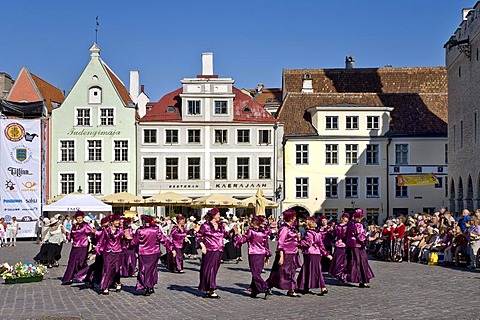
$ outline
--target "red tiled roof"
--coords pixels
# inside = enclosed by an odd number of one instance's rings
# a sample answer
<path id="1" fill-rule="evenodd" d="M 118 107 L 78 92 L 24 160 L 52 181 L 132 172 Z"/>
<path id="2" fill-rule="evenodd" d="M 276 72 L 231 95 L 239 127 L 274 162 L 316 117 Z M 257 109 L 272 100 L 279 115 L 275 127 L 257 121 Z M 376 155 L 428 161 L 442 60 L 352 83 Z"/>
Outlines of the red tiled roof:
<path id="1" fill-rule="evenodd" d="M 364 68 L 342 69 L 304 69 L 284 70 L 283 75 L 284 89 L 285 93 L 298 92 L 302 92 L 303 76 L 307 74 L 311 76 L 314 93 L 366 92 L 379 93 L 447 93 L 447 73 L 445 67 L 422 67 L 400 68 L 384 67 L 386 68 Z"/>
<path id="2" fill-rule="evenodd" d="M 254 98 L 258 103 L 265 106 L 266 105 L 277 105 L 281 104 L 282 100 L 282 89 L 280 88 L 264 88 L 260 94 L 257 90 L 258 89 L 248 89 L 248 91 Z"/>
<path id="3" fill-rule="evenodd" d="M 128 104 L 133 102 L 126 88 L 122 82 L 121 81 L 109 67 L 104 62 L 103 64 L 112 82 L 120 96 L 126 106 L 128 105 Z"/>
<path id="4" fill-rule="evenodd" d="M 258 103 L 252 98 L 233 86 L 232 91 L 235 95 L 234 102 L 234 109 L 233 122 L 274 123 L 278 121 L 271 115 Z M 182 121 L 181 112 L 181 100 L 180 95 L 183 91 L 183 87 L 176 90 L 165 95 L 149 110 L 147 110 L 146 115 L 139 120 L 142 122 L 161 122 Z M 175 112 L 167 112 L 167 107 L 173 107 Z"/>
<path id="5" fill-rule="evenodd" d="M 30 73 L 33 81 L 34 81 L 36 86 L 44 100 L 47 108 L 50 113 L 54 108 L 52 102 L 60 105 L 64 100 L 63 91 L 58 88 L 54 86 L 32 73 Z"/>

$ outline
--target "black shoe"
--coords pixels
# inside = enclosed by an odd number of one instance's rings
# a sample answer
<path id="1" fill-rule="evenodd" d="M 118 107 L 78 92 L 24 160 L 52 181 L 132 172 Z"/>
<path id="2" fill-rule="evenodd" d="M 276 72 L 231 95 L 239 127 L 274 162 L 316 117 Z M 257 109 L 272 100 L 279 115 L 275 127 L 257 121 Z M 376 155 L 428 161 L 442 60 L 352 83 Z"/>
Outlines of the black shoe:
<path id="1" fill-rule="evenodd" d="M 109 295 L 109 291 L 110 290 L 106 289 L 102 291 L 101 294 L 104 295 Z"/>
<path id="2" fill-rule="evenodd" d="M 150 294 L 156 293 L 155 292 L 154 288 L 150 288 Z"/>
<path id="3" fill-rule="evenodd" d="M 149 288 L 147 288 L 144 293 L 143 295 L 146 296 L 150 296 L 151 293 Z"/>
<path id="4" fill-rule="evenodd" d="M 328 294 L 328 289 L 324 288 L 321 290 L 322 296 L 324 294 Z"/>
<path id="5" fill-rule="evenodd" d="M 302 296 L 294 292 L 287 292 L 287 296 L 292 297 L 298 298 Z"/>
<path id="6" fill-rule="evenodd" d="M 60 284 L 62 285 L 70 285 L 74 282 L 72 281 L 67 281 L 69 282 L 64 282 Z"/>
<path id="7" fill-rule="evenodd" d="M 122 288 L 122 285 L 121 284 L 117 284 L 115 288 L 116 293 L 117 292 L 120 292 Z"/>
<path id="8" fill-rule="evenodd" d="M 364 283 L 360 283 L 359 286 L 359 288 L 370 288 L 370 286 Z"/>
<path id="9" fill-rule="evenodd" d="M 272 295 L 271 289 L 267 289 L 266 293 L 265 291 L 264 299 L 267 300 L 269 297 L 270 296 Z"/>
<path id="10" fill-rule="evenodd" d="M 320 293 L 315 294 L 318 296 L 323 296 L 326 294 L 324 292 L 320 292 Z"/>
<path id="11" fill-rule="evenodd" d="M 257 293 L 252 293 L 254 292 L 250 293 L 249 297 L 250 296 L 252 298 L 256 298 L 257 297 Z"/>

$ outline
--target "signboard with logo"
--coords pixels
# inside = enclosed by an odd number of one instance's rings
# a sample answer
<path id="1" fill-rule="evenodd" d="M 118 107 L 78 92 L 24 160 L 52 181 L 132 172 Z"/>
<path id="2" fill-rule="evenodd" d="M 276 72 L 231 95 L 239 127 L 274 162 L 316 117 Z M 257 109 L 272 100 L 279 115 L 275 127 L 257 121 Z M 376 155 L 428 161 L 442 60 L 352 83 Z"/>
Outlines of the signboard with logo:
<path id="1" fill-rule="evenodd" d="M 12 217 L 16 217 L 19 222 L 20 228 L 17 237 L 36 237 L 36 226 L 41 215 L 41 150 L 40 127 L 40 120 L 36 119 L 32 120 L 16 119 L 0 119 L 0 217 L 4 217 L 7 223 L 11 222 Z"/>

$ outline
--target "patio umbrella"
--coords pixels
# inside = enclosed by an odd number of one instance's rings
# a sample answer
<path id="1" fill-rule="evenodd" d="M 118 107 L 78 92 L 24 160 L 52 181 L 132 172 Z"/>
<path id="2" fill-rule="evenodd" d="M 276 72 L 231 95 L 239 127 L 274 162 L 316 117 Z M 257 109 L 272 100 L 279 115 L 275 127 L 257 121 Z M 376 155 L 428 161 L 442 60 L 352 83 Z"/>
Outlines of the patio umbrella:
<path id="1" fill-rule="evenodd" d="M 153 196 L 149 198 L 145 199 L 145 203 L 150 204 L 163 204 L 161 205 L 170 204 L 188 204 L 192 202 L 192 198 L 176 193 L 172 192 L 164 192 L 166 193 L 161 193 Z"/>
<path id="2" fill-rule="evenodd" d="M 192 202 L 192 206 L 197 207 L 222 207 L 226 208 L 235 207 L 239 206 L 241 204 L 241 200 L 235 199 L 235 198 L 220 194 L 213 194 L 195 199 Z"/>
<path id="3" fill-rule="evenodd" d="M 268 208 L 277 208 L 279 204 L 275 202 L 268 199 L 264 197 L 263 191 L 260 187 L 257 191 L 256 195 L 245 199 L 241 200 L 241 204 L 240 207 L 246 207 L 255 208 L 255 211 L 256 215 L 265 215 L 265 209 Z"/>
<path id="4" fill-rule="evenodd" d="M 100 198 L 100 200 L 106 203 L 112 204 L 133 205 L 138 205 L 143 204 L 145 203 L 144 199 L 140 196 L 135 195 L 127 192 L 121 192 L 119 193 L 111 194 L 111 195 Z"/>

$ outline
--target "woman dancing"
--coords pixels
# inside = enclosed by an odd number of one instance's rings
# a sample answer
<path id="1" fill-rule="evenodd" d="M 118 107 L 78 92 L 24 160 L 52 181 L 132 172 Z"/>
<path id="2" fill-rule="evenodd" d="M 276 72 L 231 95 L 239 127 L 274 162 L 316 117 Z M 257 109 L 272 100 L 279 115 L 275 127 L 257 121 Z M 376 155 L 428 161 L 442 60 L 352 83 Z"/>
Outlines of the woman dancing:
<path id="1" fill-rule="evenodd" d="M 84 222 L 84 213 L 80 210 L 75 213 L 74 218 L 76 223 L 72 226 L 71 231 L 67 233 L 67 240 L 72 242 L 72 246 L 66 270 L 62 280 L 62 285 L 68 285 L 72 284 L 74 278 L 80 281 L 84 280 L 88 270 L 87 258 L 89 246 L 89 238 L 94 235 L 93 231 L 90 225 Z"/>
<path id="2" fill-rule="evenodd" d="M 220 221 L 220 213 L 218 208 L 213 208 L 206 213 L 206 221 L 197 233 L 197 243 L 200 245 L 202 253 L 202 258 L 200 270 L 200 279 L 199 290 L 205 292 L 206 292 L 205 298 L 220 298 L 215 292 L 217 288 L 216 279 L 223 253 L 224 247 L 223 239 L 230 237 L 229 232 L 225 230 L 225 229 Z"/>
<path id="3" fill-rule="evenodd" d="M 245 235 L 241 236 L 236 231 L 235 242 L 235 246 L 239 247 L 244 243 L 248 243 L 248 251 L 249 265 L 252 275 L 251 286 L 250 284 L 251 292 L 250 297 L 255 298 L 260 293 L 264 293 L 264 299 L 268 299 L 271 294 L 268 284 L 261 276 L 264 265 L 268 263 L 268 259 L 271 255 L 268 241 L 270 232 L 265 225 L 266 222 L 264 216 L 252 216 L 252 224 L 248 229 Z"/>
<path id="4" fill-rule="evenodd" d="M 368 263 L 368 258 L 365 250 L 366 238 L 366 234 L 363 226 L 361 222 L 364 217 L 364 211 L 361 209 L 356 209 L 352 220 L 348 224 L 346 232 L 346 246 L 348 250 L 347 256 L 346 281 L 353 283 L 359 283 L 359 288 L 370 288 L 367 284 L 374 276 L 373 272 Z"/>
<path id="5" fill-rule="evenodd" d="M 317 295 L 323 295 L 328 293 L 322 273 L 322 263 L 321 265 L 322 257 L 324 256 L 331 260 L 332 256 L 328 253 L 323 244 L 321 233 L 316 232 L 317 224 L 314 217 L 309 217 L 306 221 L 306 234 L 300 242 L 300 248 L 302 248 L 303 254 L 303 264 L 297 279 L 299 289 L 301 293 L 308 294 L 315 294 L 309 290 L 315 288 L 321 288 L 321 292 Z"/>
<path id="6" fill-rule="evenodd" d="M 136 290 L 145 290 L 144 295 L 148 296 L 154 293 L 154 287 L 158 281 L 158 273 L 157 268 L 160 252 L 160 243 L 167 247 L 170 246 L 168 239 L 163 233 L 160 227 L 153 224 L 154 217 L 147 215 L 141 215 L 142 225 L 136 232 L 133 238 L 131 245 L 137 247 L 138 245 L 138 272 L 137 277 Z"/>
<path id="7" fill-rule="evenodd" d="M 342 282 L 346 282 L 346 277 L 345 270 L 347 265 L 346 246 L 346 232 L 349 219 L 349 213 L 343 213 L 341 217 L 341 222 L 335 226 L 333 234 L 335 238 L 335 242 L 334 244 L 335 248 L 332 263 L 329 272 L 331 276 Z"/>
<path id="8" fill-rule="evenodd" d="M 133 277 L 135 273 L 137 266 L 137 258 L 135 250 L 130 246 L 128 242 L 124 242 L 122 250 L 122 258 L 120 271 L 121 277 Z M 132 218 L 122 217 L 121 220 L 121 226 L 124 231 L 128 231 L 133 237 L 133 229 L 131 228 L 132 222 Z"/>
<path id="9" fill-rule="evenodd" d="M 290 209 L 283 212 L 283 222 L 279 229 L 278 236 L 278 241 L 275 260 L 269 277 L 267 281 L 269 288 L 275 287 L 279 289 L 287 290 L 287 295 L 291 297 L 301 297 L 295 292 L 296 284 L 296 268 L 300 266 L 298 254 L 298 247 L 300 235 L 295 228 L 296 220 L 296 212 Z"/>
<path id="10" fill-rule="evenodd" d="M 167 253 L 167 261 L 166 266 L 171 272 L 184 273 L 183 266 L 184 257 L 183 254 L 182 249 L 187 236 L 187 230 L 185 229 L 185 225 L 186 219 L 181 215 L 177 215 L 176 220 L 177 224 L 173 226 L 170 235 L 169 239 L 171 243 L 171 249 Z M 177 252 L 174 254 L 173 252 Z"/>

